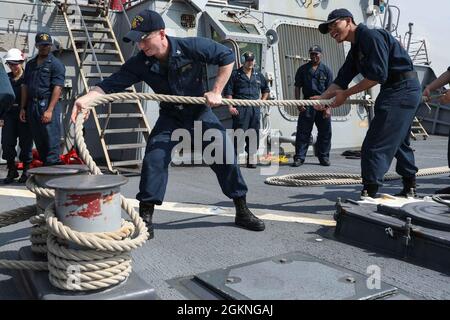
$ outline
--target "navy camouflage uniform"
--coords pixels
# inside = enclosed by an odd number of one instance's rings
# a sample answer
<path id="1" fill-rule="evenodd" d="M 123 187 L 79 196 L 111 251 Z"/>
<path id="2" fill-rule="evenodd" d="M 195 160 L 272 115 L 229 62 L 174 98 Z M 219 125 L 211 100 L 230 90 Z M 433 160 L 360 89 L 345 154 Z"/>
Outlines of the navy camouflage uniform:
<path id="1" fill-rule="evenodd" d="M 4 119 L 4 125 L 2 129 L 2 136 L 1 141 L 3 153 L 1 157 L 9 162 L 14 161 L 17 155 L 16 148 L 18 138 L 20 150 L 19 159 L 25 166 L 28 165 L 32 162 L 32 149 L 33 141 L 29 125 L 30 124 L 21 122 L 19 117 L 21 101 L 21 87 L 24 80 L 24 75 L 15 81 L 11 71 L 8 75 L 10 82 L 16 98 L 13 105 L 5 108 L 2 108 L 4 112 L 0 118 Z"/>
<path id="2" fill-rule="evenodd" d="M 306 106 L 304 111 L 299 114 L 297 125 L 296 134 L 295 153 L 294 160 L 300 160 L 303 162 L 305 159 L 310 141 L 311 132 L 314 124 L 317 126 L 318 132 L 316 147 L 319 160 L 328 160 L 331 147 L 332 128 L 331 125 L 331 117 L 323 118 L 323 112 L 315 110 L 313 106 Z M 295 77 L 295 87 L 300 88 L 301 86 L 304 99 L 308 99 L 313 96 L 320 95 L 330 86 L 333 80 L 333 74 L 329 67 L 321 62 L 315 71 L 311 62 L 308 62 L 298 68 Z"/>
<path id="3" fill-rule="evenodd" d="M 418 170 L 416 166 L 413 151 L 410 146 L 410 135 L 411 125 L 421 100 L 421 87 L 413 68 L 412 62 L 407 52 L 403 49 L 398 41 L 388 32 L 382 29 L 371 29 L 360 23 L 356 28 L 355 40 L 339 73 L 333 82 L 345 90 L 353 78 L 359 73 L 366 78 L 381 84 L 381 89 L 375 103 L 374 110 L 375 115 L 370 125 L 362 146 L 361 161 L 363 185 L 377 187 L 382 185 L 384 175 L 388 170 L 394 157 L 397 159 L 396 172 L 403 177 L 404 185 L 406 181 L 414 179 L 415 188 L 415 176 Z"/>
<path id="4" fill-rule="evenodd" d="M 264 76 L 253 68 L 250 79 L 246 74 L 242 67 L 233 71 L 227 84 L 224 91 L 224 96 L 231 96 L 235 99 L 239 99 L 256 100 L 260 99 L 261 94 L 269 93 L 270 89 Z M 260 112 L 260 107 L 249 107 L 235 106 L 239 113 L 237 116 L 233 116 L 233 130 L 240 129 L 246 131 L 252 129 L 256 130 L 257 143 L 256 150 L 259 148 Z M 245 151 L 250 159 L 250 151 L 249 140 L 246 136 L 245 147 Z M 234 141 L 235 152 L 238 152 L 237 141 Z"/>
<path id="5" fill-rule="evenodd" d="M 60 148 L 61 126 L 60 120 L 61 108 L 59 101 L 53 110 L 51 122 L 45 124 L 40 121 L 43 114 L 47 109 L 55 86 L 64 86 L 65 76 L 65 66 L 51 52 L 46 59 L 40 65 L 36 65 L 38 56 L 29 61 L 26 66 L 24 83 L 27 87 L 28 91 L 28 99 L 26 115 L 32 132 L 33 138 L 41 159 L 45 165 L 49 165 L 60 164 Z"/>
<path id="6" fill-rule="evenodd" d="M 224 164 L 214 164 L 210 166 L 216 175 L 223 193 L 230 198 L 238 198 L 246 196 L 247 188 L 234 155 L 233 146 L 226 134 L 224 128 L 216 116 L 207 105 L 177 105 L 172 103 L 160 102 L 160 115 L 149 137 L 143 162 L 139 192 L 136 197 L 141 202 L 158 205 L 162 204 L 164 197 L 168 180 L 168 166 L 171 160 L 171 151 L 178 142 L 170 140 L 172 133 L 179 128 L 184 128 L 193 133 L 194 121 L 202 121 L 202 133 L 209 129 L 216 129 L 222 133 L 223 141 Z M 180 38 L 167 36 L 170 48 L 167 64 L 160 63 L 156 58 L 147 56 L 141 51 L 125 63 L 119 71 L 97 85 L 106 93 L 121 92 L 126 88 L 138 82 L 143 81 L 149 85 L 155 93 L 160 94 L 187 96 L 203 96 L 206 91 L 203 82 L 203 71 L 206 63 L 221 66 L 229 65 L 235 60 L 232 51 L 224 46 L 205 38 Z M 209 143 L 203 142 L 203 149 Z"/>

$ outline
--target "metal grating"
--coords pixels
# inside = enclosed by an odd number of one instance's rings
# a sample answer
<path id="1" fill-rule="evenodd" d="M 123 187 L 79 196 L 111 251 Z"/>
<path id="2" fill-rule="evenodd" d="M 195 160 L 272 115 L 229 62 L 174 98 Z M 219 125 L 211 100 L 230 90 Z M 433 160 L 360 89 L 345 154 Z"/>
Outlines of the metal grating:
<path id="1" fill-rule="evenodd" d="M 281 75 L 283 99 L 295 99 L 294 94 L 294 90 L 295 74 L 298 68 L 309 60 L 309 48 L 314 44 L 320 45 L 323 51 L 322 61 L 333 70 L 334 77 L 345 60 L 344 46 L 335 42 L 329 35 L 324 35 L 319 32 L 317 28 L 288 24 L 282 24 L 276 28 L 280 39 L 278 43 Z M 351 110 L 351 105 L 346 105 L 332 110 L 332 118 L 347 117 Z M 298 111 L 296 107 L 286 107 L 281 111 L 289 118 L 296 119 L 298 116 Z"/>

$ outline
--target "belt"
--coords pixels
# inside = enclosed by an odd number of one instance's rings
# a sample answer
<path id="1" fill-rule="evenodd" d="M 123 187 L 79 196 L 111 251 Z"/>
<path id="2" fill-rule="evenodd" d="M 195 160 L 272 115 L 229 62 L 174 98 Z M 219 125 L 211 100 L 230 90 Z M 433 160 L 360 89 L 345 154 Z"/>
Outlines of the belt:
<path id="1" fill-rule="evenodd" d="M 418 78 L 417 73 L 418 72 L 412 71 L 408 71 L 406 72 L 398 73 L 394 73 L 389 75 L 386 82 L 385 81 L 384 85 L 388 85 L 392 84 L 408 79 Z"/>
<path id="2" fill-rule="evenodd" d="M 31 99 L 33 100 L 31 101 L 38 102 L 39 102 L 39 101 L 44 99 L 48 99 L 50 97 L 35 97 Z"/>

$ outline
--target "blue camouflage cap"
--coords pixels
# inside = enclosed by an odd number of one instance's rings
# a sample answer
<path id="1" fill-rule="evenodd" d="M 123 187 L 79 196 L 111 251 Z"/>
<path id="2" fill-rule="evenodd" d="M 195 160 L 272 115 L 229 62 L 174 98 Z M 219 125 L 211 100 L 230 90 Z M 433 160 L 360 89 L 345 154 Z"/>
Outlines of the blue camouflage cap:
<path id="1" fill-rule="evenodd" d="M 344 8 L 340 8 L 342 9 L 336 9 L 331 12 L 328 16 L 327 21 L 319 25 L 319 30 L 322 34 L 326 34 L 329 32 L 328 27 L 329 25 L 339 19 L 344 18 L 351 17 L 353 22 L 353 16 L 351 12 Z"/>
<path id="2" fill-rule="evenodd" d="M 154 11 L 146 9 L 142 11 L 132 19 L 131 24 L 131 29 L 123 38 L 123 42 L 131 42 L 129 41 L 137 42 L 141 41 L 149 33 L 158 30 L 165 29 L 165 24 L 160 14 Z"/>
<path id="3" fill-rule="evenodd" d="M 320 46 L 318 45 L 314 45 L 309 48 L 309 53 L 322 53 L 322 50 Z"/>
<path id="4" fill-rule="evenodd" d="M 255 56 L 253 52 L 249 51 L 248 51 L 244 53 L 243 56 L 246 62 L 247 61 L 253 61 L 255 58 Z"/>

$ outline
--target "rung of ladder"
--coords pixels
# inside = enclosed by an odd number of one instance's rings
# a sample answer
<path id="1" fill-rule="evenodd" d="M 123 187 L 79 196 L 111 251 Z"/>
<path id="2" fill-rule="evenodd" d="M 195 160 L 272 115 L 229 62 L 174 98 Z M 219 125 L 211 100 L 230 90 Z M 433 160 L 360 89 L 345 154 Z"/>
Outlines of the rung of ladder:
<path id="1" fill-rule="evenodd" d="M 102 23 L 106 22 L 106 19 L 103 17 L 97 17 L 87 16 L 83 16 L 83 20 L 86 22 L 95 22 Z M 71 15 L 70 18 L 71 20 L 82 21 L 81 16 L 78 15 L 76 16 Z"/>
<path id="2" fill-rule="evenodd" d="M 145 132 L 147 132 L 149 131 L 145 128 L 124 128 L 120 129 L 108 129 L 104 130 L 104 134 L 109 134 L 126 133 Z"/>
<path id="3" fill-rule="evenodd" d="M 102 9 L 103 7 L 103 5 L 99 3 L 100 4 L 93 4 L 83 3 L 71 2 L 67 2 L 67 5 L 71 6 L 72 5 L 77 5 L 81 8 L 98 8 Z"/>
<path id="4" fill-rule="evenodd" d="M 139 113 L 114 113 L 109 115 L 109 118 L 143 118 L 143 115 Z M 97 118 L 108 118 L 108 114 L 97 114 Z"/>
<path id="5" fill-rule="evenodd" d="M 75 27 L 70 29 L 72 30 L 70 31 L 81 32 L 85 32 L 87 28 L 87 30 L 90 32 L 106 33 L 110 33 L 112 31 L 108 28 L 94 27 L 88 27 L 85 29 L 86 28 L 79 27 Z"/>
<path id="6" fill-rule="evenodd" d="M 103 66 L 121 66 L 122 64 L 122 62 L 118 61 L 98 61 L 98 65 Z M 96 66 L 96 62 L 92 61 L 86 61 L 82 63 L 82 64 L 86 66 Z"/>
<path id="7" fill-rule="evenodd" d="M 92 43 L 115 43 L 114 39 L 106 38 L 93 38 L 91 37 L 90 39 Z M 87 37 L 74 37 L 74 41 L 77 42 L 83 42 L 88 41 Z"/>
<path id="8" fill-rule="evenodd" d="M 112 75 L 112 73 L 89 73 L 84 77 L 89 78 L 99 78 L 103 77 L 104 78 L 108 77 Z"/>
<path id="9" fill-rule="evenodd" d="M 144 143 L 136 143 L 134 144 L 118 144 L 108 145 L 105 147 L 109 150 L 118 150 L 133 149 L 137 149 L 146 147 L 146 144 Z"/>
<path id="10" fill-rule="evenodd" d="M 111 162 L 112 166 L 116 167 L 119 166 L 123 166 L 138 165 L 142 163 L 142 160 L 126 160 L 128 161 L 123 161 Z"/>
<path id="11" fill-rule="evenodd" d="M 83 49 L 79 48 L 78 47 L 77 52 L 83 54 L 81 53 L 91 54 L 95 52 L 95 54 L 118 54 L 119 52 L 118 50 L 106 49 L 93 49 L 95 50 L 89 49 Z"/>

